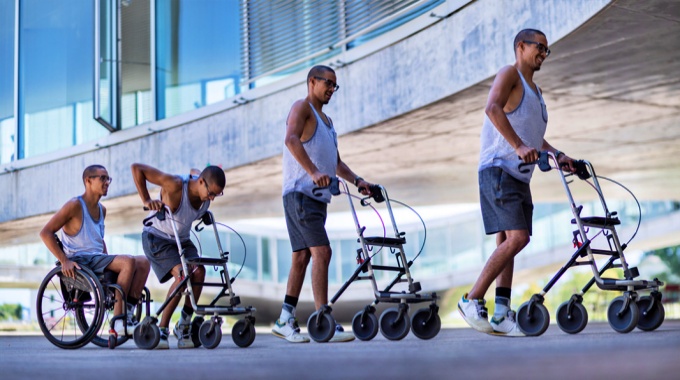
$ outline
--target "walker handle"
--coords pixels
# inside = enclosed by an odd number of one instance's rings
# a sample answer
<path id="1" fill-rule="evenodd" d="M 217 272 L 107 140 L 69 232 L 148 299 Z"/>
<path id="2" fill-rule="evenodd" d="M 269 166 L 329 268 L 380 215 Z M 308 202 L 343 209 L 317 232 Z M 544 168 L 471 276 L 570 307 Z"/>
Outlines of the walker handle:
<path id="1" fill-rule="evenodd" d="M 336 196 L 340 194 L 339 181 L 337 177 L 331 177 L 331 181 L 329 186 L 319 187 L 314 187 L 312 190 L 312 194 L 313 194 L 318 197 L 322 196 L 322 194 L 320 190 L 328 188 L 331 194 L 332 195 Z"/>
<path id="2" fill-rule="evenodd" d="M 158 218 L 160 221 L 165 220 L 165 214 L 166 210 L 165 206 L 160 210 L 156 212 L 156 214 L 149 216 L 143 220 L 143 224 L 148 227 L 152 225 L 153 223 L 151 220 L 154 218 Z M 146 206 L 142 208 L 146 211 L 147 211 L 151 210 Z"/>

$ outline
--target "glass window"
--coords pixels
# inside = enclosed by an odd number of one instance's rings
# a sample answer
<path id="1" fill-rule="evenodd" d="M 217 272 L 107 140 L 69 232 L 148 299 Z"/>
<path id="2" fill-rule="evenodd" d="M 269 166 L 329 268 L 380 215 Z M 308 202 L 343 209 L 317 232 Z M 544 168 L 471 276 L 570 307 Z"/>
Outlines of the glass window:
<path id="1" fill-rule="evenodd" d="M 186 0 L 167 1 L 156 0 L 156 82 L 157 120 L 169 117 L 220 101 L 239 93 L 240 69 L 240 14 L 238 1 Z M 204 52 L 211 52 L 208 56 Z"/>
<path id="2" fill-rule="evenodd" d="M 122 93 L 120 101 L 121 123 L 121 128 L 127 128 L 147 122 L 153 121 L 151 94 L 151 32 L 150 1 L 123 1 L 120 14 L 121 20 L 121 69 Z"/>
<path id="3" fill-rule="evenodd" d="M 266 238 L 261 238 L 261 246 L 262 268 L 262 279 L 265 281 L 270 281 L 272 280 L 270 252 L 269 245 L 270 247 L 270 239 Z"/>
<path id="4" fill-rule="evenodd" d="M 14 32 L 15 26 L 15 13 L 14 0 L 0 0 L 0 79 L 0 120 L 0 163 L 5 163 L 16 160 L 15 144 L 16 136 L 16 129 L 14 121 L 14 64 L 15 36 Z"/>
<path id="5" fill-rule="evenodd" d="M 287 282 L 288 277 L 290 269 L 292 262 L 292 250 L 290 241 L 288 240 L 277 239 L 277 258 L 278 282 L 283 283 Z"/>
<path id="6" fill-rule="evenodd" d="M 19 40 L 19 126 L 19 158 L 30 157 L 73 145 L 102 136 L 108 132 L 93 119 L 92 99 L 93 95 L 93 3 L 74 0 L 47 2 L 39 0 L 20 0 Z"/>

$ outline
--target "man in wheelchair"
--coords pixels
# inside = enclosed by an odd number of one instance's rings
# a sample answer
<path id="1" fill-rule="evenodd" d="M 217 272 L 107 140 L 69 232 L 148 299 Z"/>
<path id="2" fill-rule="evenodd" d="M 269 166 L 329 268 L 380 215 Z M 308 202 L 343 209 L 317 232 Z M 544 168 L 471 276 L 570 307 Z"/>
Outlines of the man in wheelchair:
<path id="1" fill-rule="evenodd" d="M 64 276 L 76 278 L 75 268 L 88 267 L 96 276 L 103 276 L 106 270 L 117 274 L 116 282 L 127 296 L 127 310 L 123 310 L 123 302 L 116 302 L 114 306 L 114 316 L 126 315 L 128 328 L 126 332 L 125 325 L 122 319 L 116 319 L 113 326 L 116 336 L 126 334 L 131 337 L 135 322 L 132 318 L 134 306 L 138 303 L 150 270 L 149 261 L 143 256 L 117 255 L 109 255 L 104 239 L 106 208 L 99 202 L 102 197 L 106 196 L 112 179 L 102 165 L 91 165 L 85 169 L 82 175 L 85 191 L 82 195 L 71 199 L 52 217 L 40 232 L 40 236 L 46 246 L 61 264 L 61 270 Z M 61 230 L 61 246 L 56 238 L 56 232 Z"/>

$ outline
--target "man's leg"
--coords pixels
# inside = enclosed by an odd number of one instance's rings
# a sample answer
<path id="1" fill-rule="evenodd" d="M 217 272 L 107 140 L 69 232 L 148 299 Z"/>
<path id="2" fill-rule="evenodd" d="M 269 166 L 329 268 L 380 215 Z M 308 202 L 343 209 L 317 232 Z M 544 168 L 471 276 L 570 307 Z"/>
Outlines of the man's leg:
<path id="1" fill-rule="evenodd" d="M 169 301 L 162 313 L 161 320 L 158 327 L 168 329 L 169 323 L 173 313 L 177 306 L 181 298 L 180 293 L 178 293 Z M 179 285 L 182 279 L 180 276 L 182 269 L 181 263 L 172 268 L 171 273 L 174 279 L 174 281 L 170 288 L 168 292 L 168 298 L 171 294 Z"/>
<path id="2" fill-rule="evenodd" d="M 135 270 L 130 289 L 128 296 L 137 299 L 141 298 L 142 291 L 144 287 L 147 280 L 150 269 L 150 264 L 146 257 L 142 256 L 133 256 Z"/>
<path id="3" fill-rule="evenodd" d="M 328 304 L 328 270 L 332 253 L 330 245 L 324 246 L 310 247 L 312 262 L 312 286 L 316 310 L 319 310 L 322 305 Z"/>
<path id="4" fill-rule="evenodd" d="M 122 289 L 126 295 L 129 294 L 130 289 L 133 277 L 134 277 L 134 260 L 131 256 L 123 255 L 116 255 L 112 262 L 105 268 L 117 273 L 117 283 Z M 114 305 L 114 315 L 116 316 L 124 313 L 123 302 L 116 302 Z"/>
<path id="5" fill-rule="evenodd" d="M 530 239 L 528 230 L 513 230 L 504 232 L 506 237 L 489 258 L 475 284 L 472 289 L 468 294 L 467 299 L 483 299 L 486 292 L 495 279 L 499 277 L 501 285 L 511 285 L 512 279 L 512 273 L 514 265 L 514 258 L 529 242 Z"/>
<path id="6" fill-rule="evenodd" d="M 290 342 L 297 343 L 305 343 L 309 342 L 309 338 L 301 335 L 295 316 L 295 311 L 304 280 L 307 267 L 311 257 L 311 253 L 309 249 L 301 249 L 303 250 L 293 252 L 291 266 L 287 283 L 287 289 L 286 294 L 279 319 L 278 318 L 272 330 L 274 335 L 285 339 Z"/>

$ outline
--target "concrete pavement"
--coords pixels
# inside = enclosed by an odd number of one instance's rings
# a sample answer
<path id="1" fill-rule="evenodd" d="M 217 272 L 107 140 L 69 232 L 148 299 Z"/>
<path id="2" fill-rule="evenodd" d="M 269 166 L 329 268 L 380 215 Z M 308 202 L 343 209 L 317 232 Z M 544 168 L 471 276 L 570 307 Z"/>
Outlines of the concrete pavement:
<path id="1" fill-rule="evenodd" d="M 259 328 L 255 343 L 247 349 L 238 348 L 227 334 L 220 344 L 215 350 L 199 349 L 181 350 L 174 348 L 176 341 L 171 337 L 171 350 L 147 351 L 137 349 L 131 341 L 113 351 L 90 345 L 78 350 L 64 350 L 53 347 L 43 336 L 0 336 L 0 379 L 99 379 L 214 379 L 235 378 L 258 379 L 355 379 L 359 378 L 390 379 L 592 379 L 598 378 L 635 379 L 671 379 L 680 376 L 680 320 L 667 320 L 656 332 L 634 331 L 628 334 L 617 334 L 605 323 L 591 323 L 578 335 L 566 335 L 554 323 L 543 336 L 532 338 L 506 338 L 483 335 L 467 328 L 444 329 L 433 340 L 423 341 L 410 334 L 402 341 L 388 341 L 380 335 L 368 342 L 290 344 Z"/>

